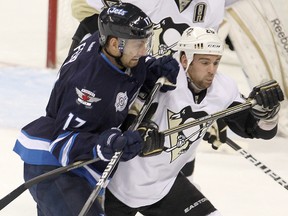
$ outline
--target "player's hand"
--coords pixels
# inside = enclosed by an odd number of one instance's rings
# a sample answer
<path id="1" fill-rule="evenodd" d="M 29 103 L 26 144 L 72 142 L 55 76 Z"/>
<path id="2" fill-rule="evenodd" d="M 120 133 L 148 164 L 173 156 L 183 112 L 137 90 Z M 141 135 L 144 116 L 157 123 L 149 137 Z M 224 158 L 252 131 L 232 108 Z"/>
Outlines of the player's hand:
<path id="1" fill-rule="evenodd" d="M 216 120 L 218 121 L 214 121 L 214 122 L 210 128 L 207 131 L 203 138 L 203 140 L 204 140 L 211 144 L 213 149 L 217 150 L 220 146 L 221 145 L 226 142 L 227 134 L 227 124 L 221 119 Z"/>
<path id="2" fill-rule="evenodd" d="M 165 137 L 164 138 L 164 134 L 158 131 L 158 125 L 152 121 L 148 120 L 150 121 L 146 121 L 142 122 L 137 130 L 138 130 L 140 134 L 144 141 L 144 144 L 141 153 L 138 155 L 143 157 L 146 156 L 152 156 L 160 154 L 163 150 Z"/>
<path id="3" fill-rule="evenodd" d="M 117 151 L 123 151 L 121 158 L 122 161 L 126 161 L 131 159 L 138 155 L 141 150 L 143 145 L 143 141 L 140 135 L 137 131 L 129 131 L 131 130 L 126 131 L 122 134 L 121 130 L 117 128 L 111 128 L 111 129 L 104 131 L 99 137 L 98 141 L 96 145 L 97 154 L 100 159 L 104 161 L 109 161 Z"/>
<path id="4" fill-rule="evenodd" d="M 157 77 L 156 79 L 163 76 L 170 82 L 164 83 L 165 84 L 161 87 L 160 91 L 165 92 L 172 90 L 174 90 L 176 88 L 176 84 L 177 78 L 179 71 L 179 63 L 171 56 L 164 56 L 157 59 L 149 60 L 153 63 L 149 63 L 148 69 Z"/>
<path id="5" fill-rule="evenodd" d="M 256 105 L 252 107 L 251 111 L 254 116 L 259 119 L 269 120 L 276 116 L 280 109 L 280 102 L 284 100 L 284 95 L 279 85 L 275 80 L 272 80 L 268 82 L 254 87 L 248 98 L 253 99 L 255 99 L 257 103 Z"/>

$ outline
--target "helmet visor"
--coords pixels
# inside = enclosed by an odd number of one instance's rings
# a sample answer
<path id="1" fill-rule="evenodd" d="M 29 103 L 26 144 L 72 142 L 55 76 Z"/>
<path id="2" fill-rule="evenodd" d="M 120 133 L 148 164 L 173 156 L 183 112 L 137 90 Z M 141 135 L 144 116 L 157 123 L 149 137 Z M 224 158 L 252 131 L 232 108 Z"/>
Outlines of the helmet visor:
<path id="1" fill-rule="evenodd" d="M 151 53 L 152 45 L 152 35 L 147 38 L 139 39 L 120 39 L 119 46 L 120 51 L 121 49 L 123 50 L 123 54 L 126 54 L 139 57 L 148 55 Z"/>

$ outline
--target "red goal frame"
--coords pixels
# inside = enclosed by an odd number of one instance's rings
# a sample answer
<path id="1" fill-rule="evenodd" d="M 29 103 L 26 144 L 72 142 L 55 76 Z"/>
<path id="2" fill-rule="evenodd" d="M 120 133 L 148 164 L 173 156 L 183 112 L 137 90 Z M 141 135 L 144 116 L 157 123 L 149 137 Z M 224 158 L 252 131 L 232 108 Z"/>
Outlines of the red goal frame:
<path id="1" fill-rule="evenodd" d="M 47 50 L 46 67 L 49 68 L 56 68 L 57 59 L 56 54 L 56 48 L 57 28 L 57 1 L 59 0 L 49 0 L 48 19 L 48 32 L 47 39 L 48 37 L 47 44 Z"/>

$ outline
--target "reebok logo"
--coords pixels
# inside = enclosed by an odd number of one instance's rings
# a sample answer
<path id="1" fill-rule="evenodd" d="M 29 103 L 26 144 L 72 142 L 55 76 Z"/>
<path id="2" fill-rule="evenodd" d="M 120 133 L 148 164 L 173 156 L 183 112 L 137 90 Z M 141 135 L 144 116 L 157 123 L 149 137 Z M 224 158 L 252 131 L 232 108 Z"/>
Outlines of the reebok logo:
<path id="1" fill-rule="evenodd" d="M 275 33 L 279 39 L 281 44 L 282 45 L 284 49 L 287 53 L 288 55 L 288 35 L 285 34 L 284 30 L 280 21 L 277 17 L 276 19 L 272 20 L 271 19 L 272 26 L 273 24 L 273 28 L 275 32 Z"/>

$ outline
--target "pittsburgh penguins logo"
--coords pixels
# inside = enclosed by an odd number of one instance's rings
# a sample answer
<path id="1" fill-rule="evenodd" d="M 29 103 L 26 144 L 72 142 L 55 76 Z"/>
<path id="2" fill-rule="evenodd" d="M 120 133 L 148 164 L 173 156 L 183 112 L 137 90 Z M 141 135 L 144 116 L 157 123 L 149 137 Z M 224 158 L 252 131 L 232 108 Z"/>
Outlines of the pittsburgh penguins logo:
<path id="1" fill-rule="evenodd" d="M 186 29 L 190 26 L 189 25 L 185 23 L 177 23 L 177 24 L 173 21 L 171 17 L 169 17 L 162 19 L 159 23 L 155 24 L 154 23 L 153 31 L 154 29 L 155 40 L 153 48 L 153 56 L 157 57 L 158 56 L 168 55 L 172 55 L 177 51 L 174 47 L 178 44 L 177 43 L 185 29 Z"/>
<path id="2" fill-rule="evenodd" d="M 203 137 L 207 130 L 210 125 L 208 124 L 209 125 L 203 124 L 205 125 L 199 125 L 182 131 L 174 134 L 170 135 L 169 140 L 170 138 L 170 146 L 165 148 L 165 152 L 170 153 L 171 155 L 171 162 L 178 158 L 178 157 L 186 152 L 194 142 Z M 203 111 L 197 112 L 193 112 L 190 106 L 187 106 L 177 113 L 175 113 L 169 110 L 167 111 L 168 127 L 171 128 L 175 127 L 184 123 L 189 122 L 207 115 L 207 113 Z"/>
<path id="3" fill-rule="evenodd" d="M 175 23 L 171 17 L 167 17 L 163 19 L 158 23 L 154 23 L 154 27 L 153 27 L 155 38 L 152 54 L 156 57 L 166 55 L 173 55 L 177 50 L 175 48 L 182 34 L 189 26 L 187 23 Z M 207 6 L 204 2 L 200 2 L 194 6 L 193 19 L 191 13 L 191 18 L 193 23 L 203 23 L 205 20 L 207 10 Z M 190 5 L 191 1 L 184 1 L 183 5 L 180 1 L 175 0 L 180 12 L 184 10 Z M 178 5 L 182 5 L 181 7 Z"/>

